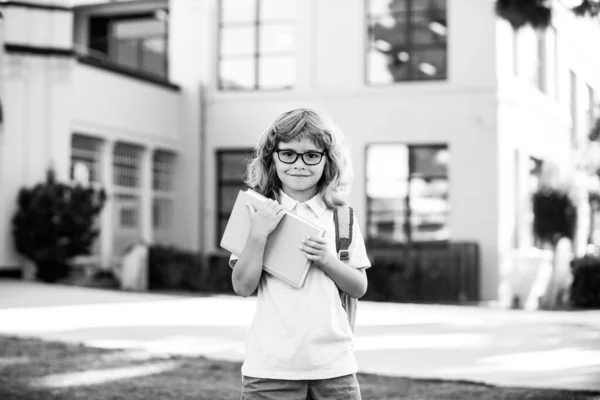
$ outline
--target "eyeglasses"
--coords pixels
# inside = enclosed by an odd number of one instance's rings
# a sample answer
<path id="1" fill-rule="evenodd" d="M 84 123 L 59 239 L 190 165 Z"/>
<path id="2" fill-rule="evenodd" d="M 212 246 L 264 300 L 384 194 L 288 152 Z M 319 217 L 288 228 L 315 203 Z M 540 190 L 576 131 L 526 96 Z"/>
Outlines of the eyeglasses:
<path id="1" fill-rule="evenodd" d="M 292 164 L 296 162 L 299 156 L 301 156 L 303 161 L 306 165 L 316 165 L 320 163 L 323 157 L 326 152 L 320 152 L 312 151 L 304 153 L 297 153 L 291 150 L 276 150 L 279 160 L 283 163 L 288 164 Z"/>

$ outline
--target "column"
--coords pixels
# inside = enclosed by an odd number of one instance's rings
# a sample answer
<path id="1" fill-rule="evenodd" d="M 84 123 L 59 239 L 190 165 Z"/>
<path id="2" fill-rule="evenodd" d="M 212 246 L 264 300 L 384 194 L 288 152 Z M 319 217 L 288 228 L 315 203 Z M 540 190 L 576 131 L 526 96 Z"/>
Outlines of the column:
<path id="1" fill-rule="evenodd" d="M 113 212 L 114 197 L 113 178 L 113 166 L 112 166 L 114 146 L 114 141 L 107 140 L 102 143 L 100 161 L 101 183 L 106 193 L 106 202 L 100 216 L 100 233 L 99 237 L 100 243 L 100 259 L 102 268 L 107 269 L 111 269 L 113 261 L 113 225 L 114 221 Z"/>
<path id="2" fill-rule="evenodd" d="M 141 174 L 140 197 L 140 218 L 141 238 L 144 243 L 151 244 L 153 240 L 153 225 L 152 220 L 153 198 L 152 177 L 153 159 L 154 149 L 151 147 L 147 147 L 142 150 L 140 170 Z"/>

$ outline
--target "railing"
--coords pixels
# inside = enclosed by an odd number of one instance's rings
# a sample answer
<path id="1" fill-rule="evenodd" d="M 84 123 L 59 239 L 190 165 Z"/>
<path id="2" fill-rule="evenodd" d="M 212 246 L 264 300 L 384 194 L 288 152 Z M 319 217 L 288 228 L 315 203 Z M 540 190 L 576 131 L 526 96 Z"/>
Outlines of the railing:
<path id="1" fill-rule="evenodd" d="M 433 242 L 431 243 L 415 243 L 409 246 L 401 245 L 390 248 L 368 248 L 368 253 L 373 266 L 368 270 L 369 288 L 364 298 L 365 300 L 421 303 L 467 303 L 479 301 L 479 282 L 480 264 L 479 247 L 477 243 L 465 242 Z"/>

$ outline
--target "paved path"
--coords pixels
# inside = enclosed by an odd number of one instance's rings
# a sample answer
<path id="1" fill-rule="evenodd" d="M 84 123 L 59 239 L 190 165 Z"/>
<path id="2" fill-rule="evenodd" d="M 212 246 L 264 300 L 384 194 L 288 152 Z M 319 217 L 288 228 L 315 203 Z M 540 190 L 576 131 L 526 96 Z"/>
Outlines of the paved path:
<path id="1" fill-rule="evenodd" d="M 361 301 L 357 321 L 355 345 L 360 371 L 400 376 L 471 380 L 500 385 L 600 390 L 600 311 L 560 312 L 532 312 L 456 306 L 412 305 Z M 255 299 L 224 295 L 203 297 L 132 293 L 44 284 L 0 279 L 0 333 L 66 341 L 76 341 L 96 346 L 138 348 L 160 353 L 169 352 L 239 361 L 243 359 L 245 334 L 253 315 Z"/>

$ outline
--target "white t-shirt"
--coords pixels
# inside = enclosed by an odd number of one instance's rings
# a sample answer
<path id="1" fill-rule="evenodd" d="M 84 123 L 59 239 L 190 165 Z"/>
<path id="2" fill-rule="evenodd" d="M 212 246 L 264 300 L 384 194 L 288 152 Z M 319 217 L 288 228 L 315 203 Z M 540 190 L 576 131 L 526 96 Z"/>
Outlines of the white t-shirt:
<path id="1" fill-rule="evenodd" d="M 242 375 L 260 378 L 295 380 L 327 379 L 357 372 L 357 365 L 353 350 L 353 335 L 345 312 L 342 306 L 337 286 L 319 267 L 311 265 L 304 286 L 298 289 L 263 271 L 258 288 L 256 314 L 247 336 L 245 360 L 242 367 Z M 335 253 L 335 228 L 332 210 L 327 209 L 319 194 L 303 204 L 281 192 L 281 202 L 282 206 L 323 227 L 330 244 Z M 352 232 L 352 241 L 349 249 L 350 257 L 348 264 L 355 268 L 367 268 L 371 265 L 367 256 L 363 238 L 355 217 Z M 231 255 L 230 265 L 234 267 L 237 256 Z"/>

